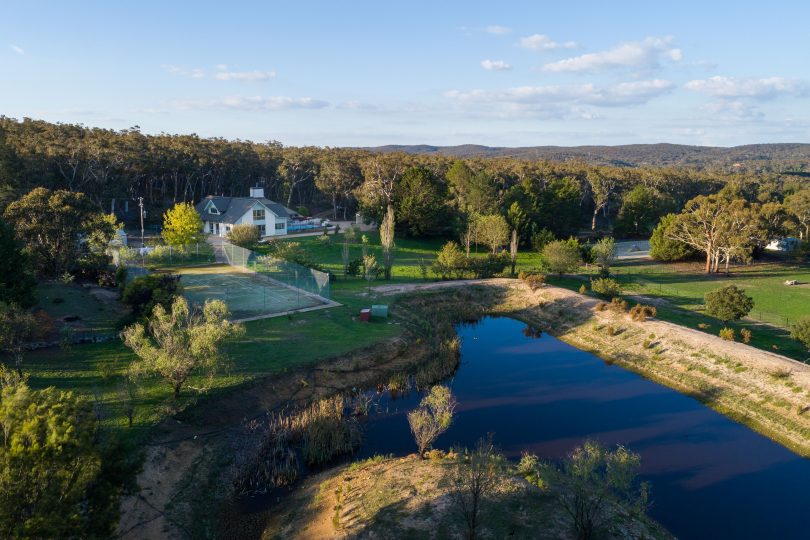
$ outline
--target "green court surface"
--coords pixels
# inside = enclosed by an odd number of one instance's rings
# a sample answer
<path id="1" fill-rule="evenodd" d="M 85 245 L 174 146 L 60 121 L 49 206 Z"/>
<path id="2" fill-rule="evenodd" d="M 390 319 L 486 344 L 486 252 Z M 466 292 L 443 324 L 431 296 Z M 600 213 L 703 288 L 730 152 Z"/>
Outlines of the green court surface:
<path id="1" fill-rule="evenodd" d="M 211 266 L 179 268 L 175 270 L 182 276 L 180 281 L 185 295 L 192 304 L 201 304 L 210 299 L 218 299 L 226 303 L 234 319 L 243 319 L 270 315 L 320 306 L 331 305 L 328 300 L 293 287 L 285 285 L 266 276 L 228 265 L 209 265 Z"/>

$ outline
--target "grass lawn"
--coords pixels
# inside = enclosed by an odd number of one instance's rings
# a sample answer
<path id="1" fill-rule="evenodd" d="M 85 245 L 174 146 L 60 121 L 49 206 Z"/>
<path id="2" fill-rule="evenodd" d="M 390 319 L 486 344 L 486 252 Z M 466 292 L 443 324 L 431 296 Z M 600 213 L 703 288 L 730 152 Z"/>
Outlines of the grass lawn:
<path id="1" fill-rule="evenodd" d="M 248 380 L 304 366 L 369 345 L 397 334 L 402 329 L 398 325 L 381 322 L 363 323 L 351 319 L 363 308 L 374 301 L 338 285 L 331 296 L 343 306 L 311 312 L 245 323 L 247 331 L 245 337 L 227 346 L 227 352 L 232 361 L 232 368 L 215 378 L 207 393 L 202 395 L 191 388 L 201 386 L 204 381 L 199 378 L 190 380 L 182 393 L 180 406 L 229 391 Z M 120 431 L 133 442 L 139 442 L 173 405 L 170 385 L 159 378 L 143 379 L 139 385 L 133 430 L 127 428 L 123 394 L 120 389 L 124 374 L 135 356 L 122 344 L 116 341 L 98 344 L 78 345 L 68 350 L 55 348 L 33 351 L 26 356 L 24 368 L 30 375 L 29 383 L 36 388 L 51 386 L 92 396 L 103 404 L 106 425 Z"/>
<path id="2" fill-rule="evenodd" d="M 810 267 L 786 262 L 770 261 L 760 262 L 750 265 L 733 267 L 730 276 L 720 275 L 705 275 L 702 271 L 702 264 L 693 262 L 665 264 L 645 260 L 646 264 L 637 262 L 616 265 L 615 271 L 626 289 L 635 293 L 663 297 L 677 306 L 693 310 L 703 305 L 705 293 L 728 284 L 734 284 L 744 289 L 754 300 L 754 308 L 749 317 L 788 329 L 801 317 L 810 315 Z M 800 284 L 796 286 L 784 286 L 785 280 L 797 280 Z"/>
<path id="3" fill-rule="evenodd" d="M 113 331 L 117 321 L 123 313 L 115 301 L 105 302 L 92 294 L 89 289 L 75 283 L 49 282 L 41 282 L 37 288 L 38 303 L 33 310 L 44 310 L 52 319 L 60 319 L 64 317 L 79 317 L 73 324 L 76 329 L 82 331 L 103 333 Z"/>

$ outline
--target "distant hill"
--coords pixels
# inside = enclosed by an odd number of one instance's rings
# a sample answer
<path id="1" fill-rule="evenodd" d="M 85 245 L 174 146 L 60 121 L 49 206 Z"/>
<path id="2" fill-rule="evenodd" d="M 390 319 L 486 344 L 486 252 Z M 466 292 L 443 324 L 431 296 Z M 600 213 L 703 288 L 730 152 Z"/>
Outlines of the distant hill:
<path id="1" fill-rule="evenodd" d="M 661 166 L 669 165 L 702 167 L 733 167 L 738 164 L 747 168 L 759 165 L 769 168 L 794 168 L 810 170 L 810 144 L 795 143 L 761 144 L 726 147 L 694 146 L 662 143 L 609 146 L 578 146 L 492 147 L 472 144 L 452 146 L 412 145 L 388 145 L 364 149 L 374 152 L 404 152 L 414 154 L 434 154 L 457 157 L 510 157 L 522 159 L 559 161 L 580 160 L 594 164 L 624 166 L 640 166 L 644 165 Z"/>

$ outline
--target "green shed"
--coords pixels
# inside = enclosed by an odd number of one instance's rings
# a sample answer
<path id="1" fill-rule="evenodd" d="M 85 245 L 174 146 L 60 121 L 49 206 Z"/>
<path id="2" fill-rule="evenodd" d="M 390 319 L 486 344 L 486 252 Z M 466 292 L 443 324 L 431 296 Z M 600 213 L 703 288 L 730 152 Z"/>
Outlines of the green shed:
<path id="1" fill-rule="evenodd" d="M 372 305 L 371 309 L 371 313 L 372 317 L 377 318 L 377 317 L 382 318 L 388 318 L 388 305 Z"/>

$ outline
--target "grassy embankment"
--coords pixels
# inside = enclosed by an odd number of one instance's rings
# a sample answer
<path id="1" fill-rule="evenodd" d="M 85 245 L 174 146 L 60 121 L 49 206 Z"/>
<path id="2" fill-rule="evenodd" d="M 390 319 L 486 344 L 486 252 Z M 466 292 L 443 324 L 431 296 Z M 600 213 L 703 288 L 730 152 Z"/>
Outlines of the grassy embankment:
<path id="1" fill-rule="evenodd" d="M 447 480 L 454 462 L 453 457 L 437 453 L 433 459 L 421 460 L 414 456 L 399 458 L 378 457 L 330 470 L 310 478 L 275 510 L 261 538 L 276 539 L 332 538 L 336 536 L 396 539 L 429 538 L 450 538 L 458 536 L 465 528 L 464 522 L 449 500 L 450 485 Z M 524 480 L 513 467 L 506 463 L 499 473 L 498 486 L 481 509 L 479 535 L 485 538 L 534 538 L 563 539 L 570 538 L 571 532 L 568 523 L 551 495 L 537 486 Z M 648 518 L 619 510 L 610 524 L 609 538 L 643 538 L 652 539 L 671 538 L 668 532 Z"/>

